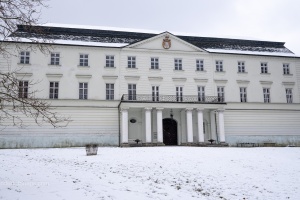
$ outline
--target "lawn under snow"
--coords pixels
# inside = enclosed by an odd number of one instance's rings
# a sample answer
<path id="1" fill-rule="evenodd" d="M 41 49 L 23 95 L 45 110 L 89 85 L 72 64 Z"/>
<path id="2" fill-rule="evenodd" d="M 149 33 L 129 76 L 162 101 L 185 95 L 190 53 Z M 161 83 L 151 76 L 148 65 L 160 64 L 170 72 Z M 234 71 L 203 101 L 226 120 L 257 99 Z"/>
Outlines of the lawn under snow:
<path id="1" fill-rule="evenodd" d="M 85 156 L 85 148 L 47 149 L 28 149 L 0 150 L 0 199 L 10 200 L 21 199 L 29 200 L 87 199 L 91 200 L 96 199 L 181 199 L 187 200 L 192 199 L 266 199 L 278 200 L 287 199 L 300 199 L 300 148 L 215 148 L 193 147 L 142 147 L 140 148 L 99 148 L 97 156 Z"/>

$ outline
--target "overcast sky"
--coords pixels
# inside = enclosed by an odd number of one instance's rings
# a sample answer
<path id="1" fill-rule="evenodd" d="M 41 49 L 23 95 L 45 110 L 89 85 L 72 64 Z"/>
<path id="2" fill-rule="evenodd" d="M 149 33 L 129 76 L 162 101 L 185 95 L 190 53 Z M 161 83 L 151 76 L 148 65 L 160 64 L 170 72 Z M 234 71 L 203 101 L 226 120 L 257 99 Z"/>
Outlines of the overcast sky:
<path id="1" fill-rule="evenodd" d="M 300 55 L 300 0 L 147 0 L 111 0 L 107 1 L 97 0 L 48 0 L 49 8 L 43 9 L 41 17 L 41 22 L 46 23 L 54 23 L 75 24 L 118 27 L 127 28 L 156 30 L 161 31 L 194 33 L 200 36 L 210 36 L 252 39 L 286 42 L 285 46 L 295 53 Z"/>

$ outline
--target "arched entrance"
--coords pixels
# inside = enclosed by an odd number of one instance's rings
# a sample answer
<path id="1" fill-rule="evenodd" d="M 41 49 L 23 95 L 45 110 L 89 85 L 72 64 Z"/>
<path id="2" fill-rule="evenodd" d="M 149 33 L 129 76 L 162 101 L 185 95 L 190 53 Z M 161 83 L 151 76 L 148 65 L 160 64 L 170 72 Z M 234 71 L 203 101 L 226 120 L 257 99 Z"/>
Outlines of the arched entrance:
<path id="1" fill-rule="evenodd" d="M 168 118 L 164 119 L 163 120 L 163 141 L 165 145 L 177 145 L 177 123 L 174 119 Z"/>

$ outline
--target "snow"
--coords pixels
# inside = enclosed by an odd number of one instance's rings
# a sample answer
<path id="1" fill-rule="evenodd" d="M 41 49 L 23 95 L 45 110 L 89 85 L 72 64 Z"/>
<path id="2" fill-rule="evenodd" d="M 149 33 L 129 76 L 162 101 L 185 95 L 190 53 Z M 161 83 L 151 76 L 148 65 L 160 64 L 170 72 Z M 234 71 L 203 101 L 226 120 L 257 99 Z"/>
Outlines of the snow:
<path id="1" fill-rule="evenodd" d="M 25 42 L 35 43 L 36 42 L 42 43 L 57 44 L 74 45 L 83 46 L 87 46 L 106 47 L 123 47 L 128 45 L 128 43 L 109 43 L 97 42 L 93 42 L 74 40 L 66 40 L 56 39 L 52 39 L 46 40 L 48 39 L 30 38 L 12 37 L 10 37 L 6 39 L 6 41 Z"/>
<path id="2" fill-rule="evenodd" d="M 29 149 L 0 149 L 0 199 L 10 200 L 21 199 L 28 199 L 32 200 L 39 199 L 47 200 L 60 199 L 145 199 L 228 199 L 232 200 L 239 199 L 299 199 L 300 193 L 300 148 L 228 148 L 184 147 L 157 147 L 113 148 L 99 148 L 97 156 L 86 156 L 84 148 Z"/>
<path id="3" fill-rule="evenodd" d="M 296 55 L 292 53 L 282 52 L 278 52 L 260 51 L 247 51 L 239 50 L 221 49 L 204 49 L 207 51 L 213 53 L 221 53 L 238 54 L 255 55 L 265 55 L 274 56 L 291 57 L 300 57 L 300 55 Z"/>

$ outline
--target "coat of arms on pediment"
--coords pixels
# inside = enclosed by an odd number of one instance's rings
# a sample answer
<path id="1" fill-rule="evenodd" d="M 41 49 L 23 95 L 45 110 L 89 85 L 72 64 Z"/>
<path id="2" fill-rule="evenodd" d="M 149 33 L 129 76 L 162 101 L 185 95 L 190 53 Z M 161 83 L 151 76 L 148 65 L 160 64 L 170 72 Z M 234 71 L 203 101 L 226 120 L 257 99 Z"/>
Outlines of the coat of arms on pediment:
<path id="1" fill-rule="evenodd" d="M 162 45 L 164 49 L 169 49 L 171 46 L 171 40 L 170 40 L 168 35 L 167 34 L 163 40 Z"/>

